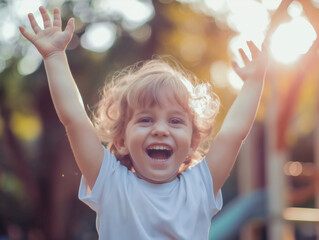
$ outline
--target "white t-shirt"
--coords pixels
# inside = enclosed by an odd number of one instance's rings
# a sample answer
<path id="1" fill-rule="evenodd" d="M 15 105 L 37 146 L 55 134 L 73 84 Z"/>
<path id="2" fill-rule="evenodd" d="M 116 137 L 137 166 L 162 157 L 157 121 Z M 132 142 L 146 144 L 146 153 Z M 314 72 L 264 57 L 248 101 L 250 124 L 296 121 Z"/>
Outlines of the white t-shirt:
<path id="1" fill-rule="evenodd" d="M 150 239 L 154 240 L 175 239 L 207 240 L 212 217 L 222 208 L 222 196 L 220 190 L 215 199 L 214 195 L 212 179 L 205 159 L 197 165 L 181 174 L 180 179 L 177 178 L 171 182 L 162 184 L 153 184 L 139 178 L 119 162 L 108 150 L 104 149 L 104 159 L 98 177 L 91 192 L 84 177 L 82 176 L 79 192 L 79 199 L 92 208 L 97 214 L 96 225 L 99 235 L 99 239 L 106 240 L 142 240 Z"/>

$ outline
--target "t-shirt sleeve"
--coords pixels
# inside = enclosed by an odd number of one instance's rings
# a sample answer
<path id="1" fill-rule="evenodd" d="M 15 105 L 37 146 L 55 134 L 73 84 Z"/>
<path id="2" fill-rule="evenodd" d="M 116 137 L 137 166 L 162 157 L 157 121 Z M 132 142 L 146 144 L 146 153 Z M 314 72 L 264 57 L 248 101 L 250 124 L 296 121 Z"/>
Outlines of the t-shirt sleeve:
<path id="1" fill-rule="evenodd" d="M 99 210 L 99 204 L 102 200 L 103 196 L 103 193 L 107 187 L 106 184 L 108 184 L 108 180 L 107 179 L 111 177 L 112 174 L 115 170 L 118 167 L 119 163 L 113 155 L 103 146 L 104 150 L 104 155 L 101 167 L 97 178 L 92 190 L 90 189 L 84 176 L 82 174 L 78 195 L 79 199 L 89 206 L 90 208 L 96 212 L 100 211 Z"/>
<path id="2" fill-rule="evenodd" d="M 212 199 L 209 202 L 209 204 L 211 216 L 212 217 L 219 211 L 220 211 L 223 205 L 223 202 L 221 190 L 219 190 L 215 197 L 213 185 L 213 179 L 209 170 L 206 160 L 206 158 L 204 158 L 201 163 L 198 164 L 201 172 L 203 176 L 203 180 L 205 184 L 206 190 L 208 195 L 208 199 Z"/>

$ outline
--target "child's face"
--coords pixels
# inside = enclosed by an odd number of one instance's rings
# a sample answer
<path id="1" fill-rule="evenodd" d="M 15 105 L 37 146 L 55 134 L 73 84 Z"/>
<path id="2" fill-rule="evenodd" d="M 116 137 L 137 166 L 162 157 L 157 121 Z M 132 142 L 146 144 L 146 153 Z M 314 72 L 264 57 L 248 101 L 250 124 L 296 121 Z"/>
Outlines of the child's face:
<path id="1" fill-rule="evenodd" d="M 160 103 L 148 108 L 143 108 L 135 109 L 131 119 L 128 123 L 126 129 L 124 143 L 124 149 L 130 154 L 137 176 L 150 182 L 159 183 L 169 182 L 176 178 L 181 164 L 193 150 L 191 145 L 193 129 L 192 124 L 192 120 L 189 113 L 176 102 L 169 90 L 162 89 L 160 93 L 159 102 Z"/>

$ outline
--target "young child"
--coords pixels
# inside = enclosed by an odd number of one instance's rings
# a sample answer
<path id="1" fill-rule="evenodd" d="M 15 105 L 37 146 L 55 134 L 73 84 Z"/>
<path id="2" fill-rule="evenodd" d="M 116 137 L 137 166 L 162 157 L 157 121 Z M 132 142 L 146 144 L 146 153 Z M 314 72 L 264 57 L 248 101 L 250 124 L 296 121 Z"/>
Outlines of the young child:
<path id="1" fill-rule="evenodd" d="M 21 26 L 20 31 L 38 50 L 43 57 L 51 94 L 59 118 L 65 128 L 77 163 L 83 175 L 79 191 L 79 198 L 97 213 L 97 228 L 100 239 L 207 239 L 212 217 L 222 208 L 221 188 L 231 171 L 240 148 L 253 123 L 263 87 L 265 68 L 265 58 L 251 41 L 247 43 L 254 59 L 250 62 L 242 49 L 239 50 L 246 66 L 240 69 L 236 63 L 232 64 L 236 72 L 244 81 L 243 88 L 230 109 L 218 134 L 210 144 L 215 116 L 219 108 L 219 100 L 207 84 L 198 84 L 195 78 L 175 66 L 173 67 L 160 59 L 147 61 L 126 69 L 116 76 L 105 88 L 92 124 L 84 109 L 80 95 L 70 71 L 65 52 L 66 47 L 71 39 L 74 29 L 74 20 L 70 18 L 64 31 L 61 30 L 61 20 L 59 9 L 55 8 L 53 25 L 45 8 L 40 7 L 45 29 L 39 27 L 32 14 L 28 15 L 34 34 L 29 33 Z M 101 142 L 107 144 L 108 149 L 104 148 Z"/>

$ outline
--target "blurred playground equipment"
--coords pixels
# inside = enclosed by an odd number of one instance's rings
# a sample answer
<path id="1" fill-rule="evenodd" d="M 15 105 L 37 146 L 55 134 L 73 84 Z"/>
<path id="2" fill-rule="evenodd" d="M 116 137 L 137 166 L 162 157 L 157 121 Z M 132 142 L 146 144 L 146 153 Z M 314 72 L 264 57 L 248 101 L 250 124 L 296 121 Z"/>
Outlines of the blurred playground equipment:
<path id="1" fill-rule="evenodd" d="M 238 178 L 239 196 L 226 205 L 222 211 L 213 219 L 210 234 L 210 240 L 217 239 L 236 239 L 240 231 L 240 239 L 251 240 L 256 239 L 309 240 L 319 239 L 319 154 L 319 76 L 318 72 L 319 56 L 319 39 L 316 37 L 310 48 L 298 61 L 294 67 L 287 67 L 287 70 L 275 60 L 276 56 L 272 55 L 269 70 L 267 75 L 268 85 L 265 90 L 266 97 L 263 108 L 264 126 L 256 124 L 245 143 L 239 157 L 238 166 Z M 312 5 L 315 1 L 291 1 L 287 0 L 282 2 L 272 17 L 266 37 L 270 43 L 270 48 L 275 45 L 275 29 L 279 29 L 278 25 L 294 17 L 289 14 L 289 8 L 296 3 L 302 6 L 303 14 L 309 21 L 318 37 L 319 29 L 319 9 Z M 302 126 L 298 122 L 302 118 L 309 118 L 313 120 L 304 121 Z M 312 98 L 307 105 L 302 98 L 306 99 L 308 94 Z M 288 41 L 295 41 L 291 37 Z M 313 111 L 307 115 L 306 111 Z M 298 31 L 296 26 L 293 31 Z"/>

